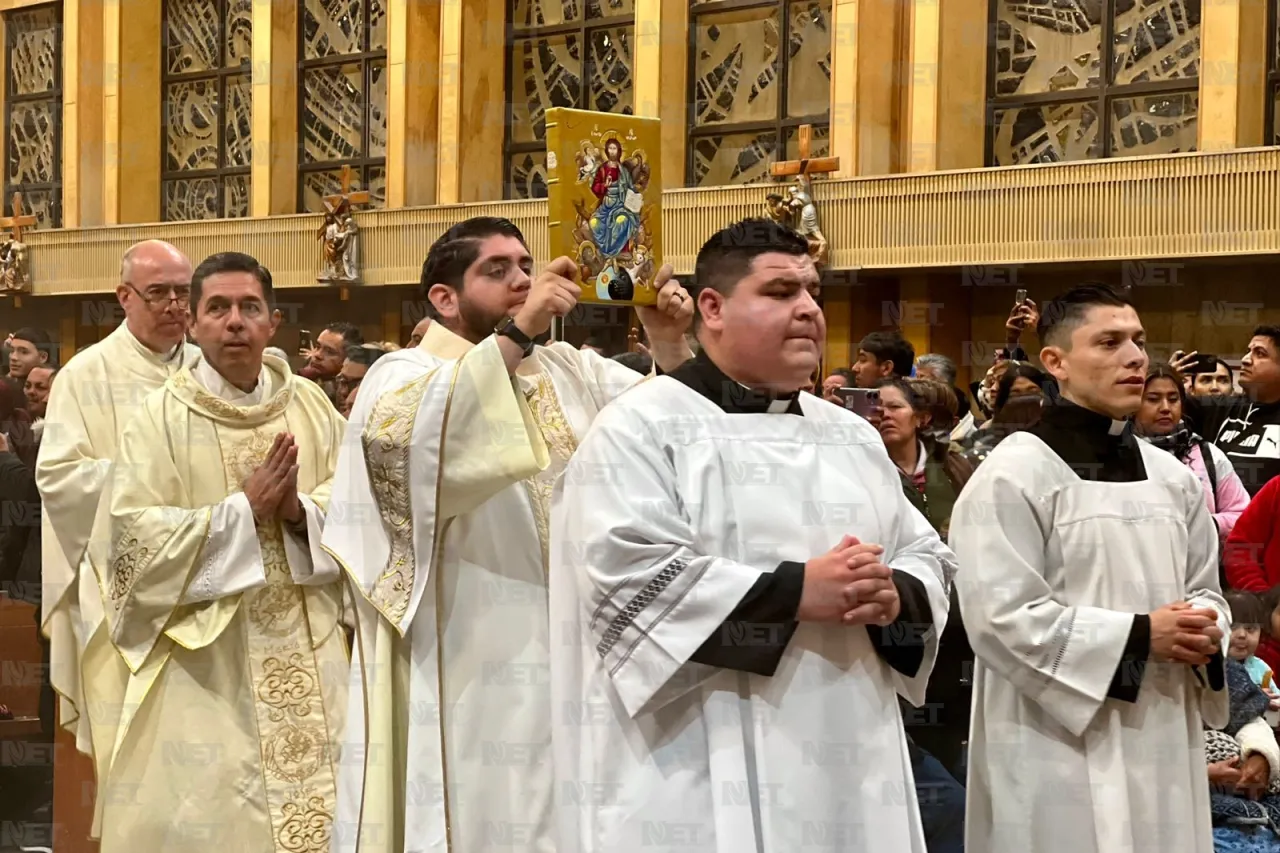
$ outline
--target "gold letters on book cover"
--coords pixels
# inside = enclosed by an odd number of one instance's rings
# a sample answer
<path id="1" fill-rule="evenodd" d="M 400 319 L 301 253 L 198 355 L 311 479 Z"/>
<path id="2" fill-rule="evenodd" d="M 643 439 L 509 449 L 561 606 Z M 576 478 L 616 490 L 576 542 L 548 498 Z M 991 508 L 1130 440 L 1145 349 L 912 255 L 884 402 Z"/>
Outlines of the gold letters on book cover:
<path id="1" fill-rule="evenodd" d="M 547 160 L 550 248 L 552 257 L 567 255 L 577 262 L 583 301 L 633 305 L 651 305 L 656 302 L 655 276 L 662 262 L 660 147 L 660 121 L 653 119 L 552 107 L 546 112 Z"/>

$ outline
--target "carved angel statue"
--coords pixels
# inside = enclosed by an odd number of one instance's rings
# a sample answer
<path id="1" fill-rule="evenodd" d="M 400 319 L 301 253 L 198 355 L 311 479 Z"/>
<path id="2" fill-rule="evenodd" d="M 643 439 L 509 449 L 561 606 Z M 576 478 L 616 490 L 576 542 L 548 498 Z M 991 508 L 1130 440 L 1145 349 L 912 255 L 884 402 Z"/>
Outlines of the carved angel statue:
<path id="1" fill-rule="evenodd" d="M 326 213 L 325 222 L 317 235 L 322 242 L 322 269 L 318 281 L 334 283 L 355 283 L 359 281 L 358 251 L 358 227 L 345 201 L 335 209 Z"/>
<path id="2" fill-rule="evenodd" d="M 819 267 L 826 263 L 828 242 L 822 231 L 816 205 L 813 199 L 811 178 L 801 173 L 797 178 L 796 185 L 789 187 L 786 196 L 771 192 L 766 198 L 766 212 L 770 218 L 805 238 L 809 246 L 809 253 Z"/>
<path id="3" fill-rule="evenodd" d="M 27 245 L 10 237 L 0 240 L 0 292 L 11 293 L 26 293 L 30 291 Z"/>

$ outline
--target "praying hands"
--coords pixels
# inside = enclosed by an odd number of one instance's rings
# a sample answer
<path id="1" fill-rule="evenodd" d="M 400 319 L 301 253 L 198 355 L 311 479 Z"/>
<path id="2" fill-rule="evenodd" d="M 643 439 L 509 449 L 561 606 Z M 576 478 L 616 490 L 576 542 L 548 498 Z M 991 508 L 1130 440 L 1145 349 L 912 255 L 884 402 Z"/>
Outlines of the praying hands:
<path id="1" fill-rule="evenodd" d="M 805 563 L 805 583 L 797 616 L 800 621 L 841 622 L 847 625 L 863 624 L 888 625 L 898 617 L 901 605 L 891 569 L 879 561 L 884 550 L 882 546 L 870 543 L 863 543 L 855 537 L 847 535 L 830 551 Z"/>
<path id="2" fill-rule="evenodd" d="M 256 521 L 260 526 L 276 519 L 289 524 L 297 524 L 303 517 L 303 509 L 297 493 L 297 478 L 299 467 L 297 463 L 297 446 L 293 436 L 287 433 L 278 433 L 265 459 L 244 483 L 243 491 L 248 499 Z"/>
<path id="3" fill-rule="evenodd" d="M 1185 602 L 1177 602 L 1165 606 L 1150 614 L 1151 639 L 1150 646 L 1153 657 L 1157 660 L 1184 663 L 1190 665 L 1205 665 L 1214 654 L 1220 651 L 1222 632 L 1217 623 L 1218 613 L 1210 608 L 1196 608 Z"/>

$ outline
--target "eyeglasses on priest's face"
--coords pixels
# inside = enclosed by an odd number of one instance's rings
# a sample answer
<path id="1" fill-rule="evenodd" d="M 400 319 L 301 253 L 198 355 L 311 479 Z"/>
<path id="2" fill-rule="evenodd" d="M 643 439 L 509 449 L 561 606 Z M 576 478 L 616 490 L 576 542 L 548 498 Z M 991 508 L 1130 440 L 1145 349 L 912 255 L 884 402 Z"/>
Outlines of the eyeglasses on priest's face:
<path id="1" fill-rule="evenodd" d="M 176 302 L 179 308 L 186 308 L 190 302 L 191 289 L 189 285 L 180 285 L 154 284 L 147 286 L 144 290 L 140 290 L 131 283 L 125 281 L 125 286 L 137 294 L 144 303 L 153 308 L 164 308 L 171 302 Z"/>

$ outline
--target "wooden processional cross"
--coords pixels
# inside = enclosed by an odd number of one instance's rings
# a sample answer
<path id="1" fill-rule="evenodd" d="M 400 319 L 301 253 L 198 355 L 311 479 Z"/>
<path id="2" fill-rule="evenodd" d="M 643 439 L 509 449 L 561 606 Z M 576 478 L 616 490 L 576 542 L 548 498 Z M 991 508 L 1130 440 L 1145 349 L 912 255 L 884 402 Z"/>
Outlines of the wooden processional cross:
<path id="1" fill-rule="evenodd" d="M 783 161 L 772 164 L 770 171 L 772 176 L 779 178 L 801 176 L 808 178 L 814 175 L 835 173 L 840 167 L 840 159 L 836 157 L 811 157 L 813 133 L 812 125 L 805 124 L 798 128 L 798 146 L 799 160 Z M 635 352 L 639 350 L 639 328 L 638 319 L 633 308 L 631 317 L 632 324 L 628 337 L 628 351 Z"/>
<path id="2" fill-rule="evenodd" d="M 354 192 L 351 190 L 352 170 L 349 164 L 344 164 L 341 174 L 341 193 L 324 197 L 323 200 L 329 213 L 336 214 L 345 206 L 349 207 L 354 204 L 369 204 L 371 199 L 369 192 L 363 190 Z"/>
<path id="3" fill-rule="evenodd" d="M 0 216 L 0 228 L 8 231 L 8 237 L 18 243 L 22 242 L 22 229 L 27 226 L 33 226 L 37 224 L 37 217 L 33 215 L 22 215 L 22 192 L 14 192 L 11 198 L 12 216 Z M 22 307 L 21 296 L 14 294 L 14 308 Z"/>
<path id="4" fill-rule="evenodd" d="M 323 197 L 323 202 L 329 215 L 336 217 L 343 208 L 349 209 L 354 204 L 368 204 L 372 200 L 368 190 L 351 191 L 352 170 L 349 164 L 344 164 L 341 173 L 341 193 Z M 348 288 L 344 285 L 339 288 L 339 301 L 346 301 L 349 297 Z"/>
<path id="5" fill-rule="evenodd" d="M 798 139 L 799 159 L 774 163 L 771 167 L 771 176 L 776 177 L 808 176 L 833 173 L 840 169 L 840 161 L 838 157 L 811 157 L 812 134 L 813 129 L 811 125 L 806 124 L 798 127 Z"/>
<path id="6" fill-rule="evenodd" d="M 834 173 L 840 169 L 840 159 L 836 157 L 811 157 L 812 135 L 813 127 L 805 123 L 798 128 L 798 160 L 775 162 L 771 167 L 771 175 L 776 178 L 801 177 L 802 184 L 807 184 L 813 175 Z M 825 375 L 826 365 L 820 365 L 819 376 Z M 822 360 L 825 361 L 825 353 Z"/>

